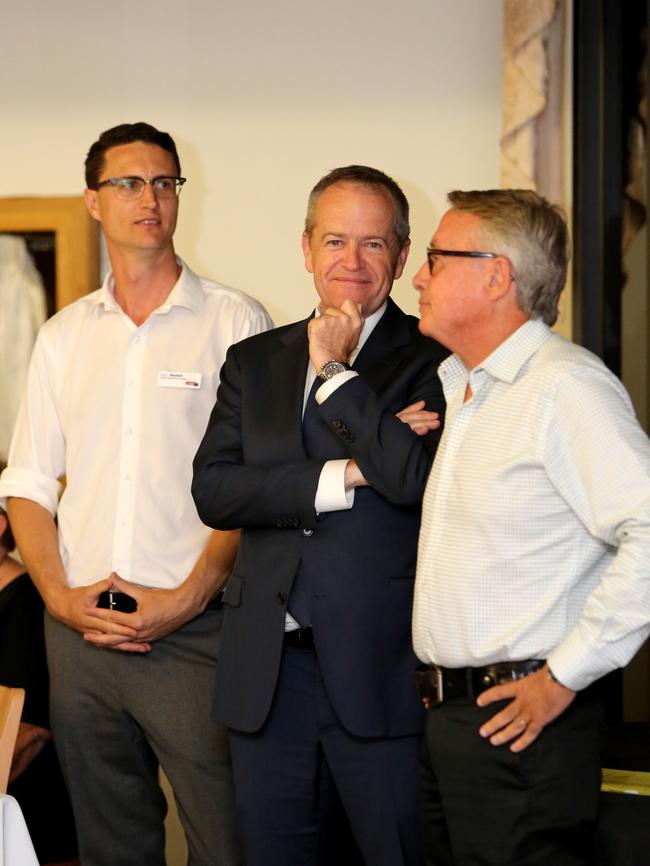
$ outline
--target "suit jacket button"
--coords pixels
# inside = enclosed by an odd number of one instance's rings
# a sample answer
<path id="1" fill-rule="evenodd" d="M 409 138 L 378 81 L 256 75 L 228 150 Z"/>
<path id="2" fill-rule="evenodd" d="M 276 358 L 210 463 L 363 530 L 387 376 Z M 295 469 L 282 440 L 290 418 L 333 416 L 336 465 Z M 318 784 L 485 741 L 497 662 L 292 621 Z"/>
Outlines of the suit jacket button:
<path id="1" fill-rule="evenodd" d="M 312 536 L 315 530 L 311 529 L 304 528 L 302 531 L 303 536 L 308 537 Z"/>
<path id="2" fill-rule="evenodd" d="M 277 592 L 276 596 L 278 603 L 282 605 L 286 604 L 287 600 L 287 595 L 283 592 Z"/>

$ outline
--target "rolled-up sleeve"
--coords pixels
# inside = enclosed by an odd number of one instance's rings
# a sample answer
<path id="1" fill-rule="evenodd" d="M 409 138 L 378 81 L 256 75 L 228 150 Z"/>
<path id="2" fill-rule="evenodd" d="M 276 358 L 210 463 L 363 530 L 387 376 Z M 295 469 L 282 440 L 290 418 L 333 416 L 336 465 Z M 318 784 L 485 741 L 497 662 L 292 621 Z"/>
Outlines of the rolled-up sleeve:
<path id="1" fill-rule="evenodd" d="M 56 404 L 56 395 L 53 379 L 53 367 L 51 363 L 54 347 L 49 344 L 42 330 L 35 345 L 30 364 L 26 388 L 17 420 L 8 457 L 8 465 L 0 479 L 0 505 L 5 508 L 8 497 L 25 498 L 36 502 L 55 515 L 62 486 L 59 479 L 65 473 L 65 439 L 61 426 Z"/>

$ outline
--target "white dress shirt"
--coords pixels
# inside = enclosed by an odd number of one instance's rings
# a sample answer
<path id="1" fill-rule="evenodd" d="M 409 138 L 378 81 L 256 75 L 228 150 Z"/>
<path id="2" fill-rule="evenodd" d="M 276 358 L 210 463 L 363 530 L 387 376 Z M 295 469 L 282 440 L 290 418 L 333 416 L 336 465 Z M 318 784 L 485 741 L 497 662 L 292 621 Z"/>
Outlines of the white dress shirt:
<path id="1" fill-rule="evenodd" d="M 29 498 L 58 516 L 59 547 L 69 585 L 79 587 L 107 577 L 113 570 L 126 580 L 145 586 L 171 588 L 180 584 L 193 568 L 212 531 L 200 522 L 190 492 L 192 461 L 214 404 L 221 366 L 229 345 L 272 326 L 263 306 L 242 293 L 199 277 L 182 263 L 182 273 L 165 302 L 138 328 L 114 300 L 112 274 L 107 276 L 101 289 L 78 300 L 47 321 L 40 332 L 33 353 L 26 392 L 9 455 L 9 465 L 0 479 L 0 496 Z M 67 483 L 59 501 L 62 475 Z"/>
<path id="2" fill-rule="evenodd" d="M 573 689 L 582 689 L 607 672 L 628 662 L 650 632 L 650 443 L 636 419 L 625 388 L 597 357 L 553 333 L 540 321 L 528 321 L 470 373 L 454 354 L 441 365 L 440 374 L 448 406 L 444 432 L 424 494 L 414 605 L 413 634 L 416 653 L 423 661 L 451 667 L 479 666 L 498 661 L 546 658 L 559 681 Z M 468 382 L 473 396 L 463 402 Z"/>

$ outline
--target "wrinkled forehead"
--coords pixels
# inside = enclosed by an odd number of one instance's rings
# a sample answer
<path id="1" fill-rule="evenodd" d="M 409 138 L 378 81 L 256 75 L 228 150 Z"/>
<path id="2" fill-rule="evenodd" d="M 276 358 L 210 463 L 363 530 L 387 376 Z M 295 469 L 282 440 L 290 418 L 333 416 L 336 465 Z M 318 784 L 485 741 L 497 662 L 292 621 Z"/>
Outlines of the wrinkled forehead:
<path id="1" fill-rule="evenodd" d="M 481 218 L 472 213 L 450 208 L 443 216 L 432 238 L 432 246 L 442 249 L 477 249 L 482 223 Z"/>
<path id="2" fill-rule="evenodd" d="M 343 181 L 332 185 L 322 192 L 318 200 L 314 212 L 314 230 L 319 233 L 343 230 L 349 231 L 353 227 L 357 231 L 367 234 L 385 237 L 390 241 L 395 235 L 396 206 L 389 192 L 380 186 Z"/>

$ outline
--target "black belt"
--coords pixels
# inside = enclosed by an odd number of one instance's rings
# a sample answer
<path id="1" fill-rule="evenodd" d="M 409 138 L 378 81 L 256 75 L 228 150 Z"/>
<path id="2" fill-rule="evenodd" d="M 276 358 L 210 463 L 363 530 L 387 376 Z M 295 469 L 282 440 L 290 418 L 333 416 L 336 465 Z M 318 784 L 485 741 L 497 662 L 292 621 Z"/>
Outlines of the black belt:
<path id="1" fill-rule="evenodd" d="M 284 646 L 315 652 L 316 650 L 314 639 L 313 630 L 311 626 L 304 628 L 300 628 L 289 631 L 285 631 L 283 642 Z"/>
<path id="2" fill-rule="evenodd" d="M 205 607 L 204 611 L 210 611 L 221 610 L 223 606 L 223 597 L 224 593 L 221 591 L 210 600 Z"/>
<path id="3" fill-rule="evenodd" d="M 420 696 L 438 703 L 455 698 L 474 698 L 491 687 L 522 678 L 540 669 L 546 663 L 542 660 L 535 659 L 523 661 L 494 663 L 483 667 L 446 668 L 433 665 L 424 670 L 415 671 L 416 685 Z"/>

